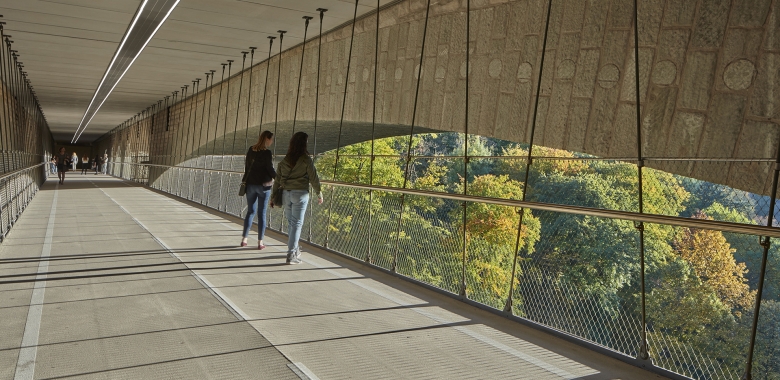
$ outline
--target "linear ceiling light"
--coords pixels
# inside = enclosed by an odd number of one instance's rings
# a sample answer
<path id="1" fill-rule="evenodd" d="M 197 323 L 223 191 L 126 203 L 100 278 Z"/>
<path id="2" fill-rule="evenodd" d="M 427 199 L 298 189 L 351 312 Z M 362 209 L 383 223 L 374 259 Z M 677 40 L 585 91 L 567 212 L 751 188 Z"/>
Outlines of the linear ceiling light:
<path id="1" fill-rule="evenodd" d="M 154 5 L 147 8 L 148 0 L 143 0 L 109 65 L 95 92 L 92 99 L 79 124 L 71 143 L 76 143 L 82 134 L 114 89 L 166 20 L 181 0 L 157 0 Z M 132 43 L 145 38 L 145 41 L 140 45 Z M 137 30 L 136 27 L 140 19 L 144 19 Z M 101 98 L 97 106 L 93 107 L 97 98 Z M 153 31 L 149 32 L 150 28 L 155 25 Z M 163 18 L 158 16 L 165 12 Z M 130 41 L 129 47 L 124 46 Z M 129 62 L 126 60 L 132 56 Z"/>

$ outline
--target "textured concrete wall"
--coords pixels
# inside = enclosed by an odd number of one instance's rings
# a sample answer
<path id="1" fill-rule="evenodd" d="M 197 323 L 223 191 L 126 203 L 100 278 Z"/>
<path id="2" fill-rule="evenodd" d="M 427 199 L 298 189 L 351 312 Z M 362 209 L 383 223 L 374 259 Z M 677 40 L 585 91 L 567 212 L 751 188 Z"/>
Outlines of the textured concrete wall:
<path id="1" fill-rule="evenodd" d="M 773 158 L 780 134 L 780 0 L 643 0 L 639 9 L 639 61 L 643 155 L 650 157 Z M 607 157 L 636 157 L 636 113 L 632 0 L 553 0 L 541 87 L 535 144 Z M 528 143 L 530 136 L 547 10 L 547 0 L 472 0 L 469 133 Z M 257 65 L 171 108 L 170 131 L 164 132 L 164 112 L 159 112 L 149 134 L 151 155 L 175 155 L 179 163 L 211 142 L 251 127 L 253 141 L 261 123 L 271 130 L 277 119 L 288 137 L 295 109 L 302 45 L 281 54 L 281 79 L 278 83 L 279 55 Z M 465 116 L 465 0 L 440 0 L 431 5 L 415 125 L 436 130 L 464 132 Z M 355 123 L 371 122 L 373 107 L 375 16 L 370 16 L 357 22 L 350 74 L 346 74 L 351 25 L 323 36 L 318 117 L 324 125 L 319 134 L 337 134 L 344 90 L 348 83 L 344 120 Z M 411 125 L 425 14 L 425 0 L 408 0 L 380 12 L 379 53 L 376 114 L 377 122 L 386 125 Z M 770 164 L 663 164 L 650 162 L 650 166 L 762 193 L 769 191 Z M 297 128 L 310 128 L 315 112 L 318 40 L 307 42 L 297 115 Z M 233 65 L 233 74 L 241 68 L 240 56 Z M 308 35 L 315 34 L 318 22 L 314 19 Z M 208 148 L 221 154 L 217 143 Z M 239 132 L 240 150 L 246 146 Z M 273 49 L 278 52 L 278 38 Z"/>

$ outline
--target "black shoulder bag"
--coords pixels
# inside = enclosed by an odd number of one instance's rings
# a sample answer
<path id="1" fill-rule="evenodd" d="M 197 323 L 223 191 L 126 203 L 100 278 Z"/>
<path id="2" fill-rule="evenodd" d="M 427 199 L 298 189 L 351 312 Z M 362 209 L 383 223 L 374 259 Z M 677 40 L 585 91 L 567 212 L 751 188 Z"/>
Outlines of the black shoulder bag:
<path id="1" fill-rule="evenodd" d="M 248 167 L 245 167 L 245 171 L 239 188 L 238 195 L 241 196 L 245 196 L 246 192 L 246 182 L 249 170 L 253 167 L 254 159 L 255 161 L 254 154 L 253 157 Z"/>
<path id="2" fill-rule="evenodd" d="M 281 165 L 277 171 L 277 176 L 280 177 L 278 182 L 278 186 L 275 187 L 272 192 L 270 201 L 273 206 L 281 207 L 283 203 L 283 199 L 284 183 L 283 178 L 281 175 Z"/>

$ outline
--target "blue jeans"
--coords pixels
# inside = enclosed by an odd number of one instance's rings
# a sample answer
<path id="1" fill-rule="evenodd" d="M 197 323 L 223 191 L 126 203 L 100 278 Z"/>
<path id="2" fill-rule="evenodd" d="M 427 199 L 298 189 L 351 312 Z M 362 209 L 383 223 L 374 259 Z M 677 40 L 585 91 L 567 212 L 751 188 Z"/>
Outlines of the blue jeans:
<path id="1" fill-rule="evenodd" d="M 283 197 L 284 212 L 288 221 L 288 260 L 300 256 L 298 241 L 300 240 L 301 231 L 303 226 L 305 213 L 308 205 L 309 198 L 309 194 L 308 190 L 283 190 Z"/>
<path id="2" fill-rule="evenodd" d="M 263 240 L 267 223 L 267 212 L 270 196 L 271 188 L 260 185 L 256 185 L 246 184 L 246 195 L 248 208 L 244 223 L 243 237 L 248 237 L 255 215 L 258 211 L 257 208 L 257 204 L 260 204 L 258 223 L 258 240 Z"/>

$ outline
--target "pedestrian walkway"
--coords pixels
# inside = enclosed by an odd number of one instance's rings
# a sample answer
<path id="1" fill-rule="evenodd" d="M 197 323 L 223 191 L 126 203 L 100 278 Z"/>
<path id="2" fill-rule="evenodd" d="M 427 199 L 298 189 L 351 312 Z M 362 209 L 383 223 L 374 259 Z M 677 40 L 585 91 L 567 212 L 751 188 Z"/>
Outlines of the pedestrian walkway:
<path id="1" fill-rule="evenodd" d="M 239 248 L 241 225 L 238 219 L 107 176 L 71 176 L 62 186 L 48 180 L 0 248 L 0 379 L 42 379 L 65 378 L 106 379 L 598 379 L 657 379 L 661 377 L 500 317 L 324 251 L 304 245 L 303 265 L 285 265 L 285 237 L 273 234 L 265 241 L 269 248 L 258 252 L 255 239 L 250 239 L 250 248 Z"/>

